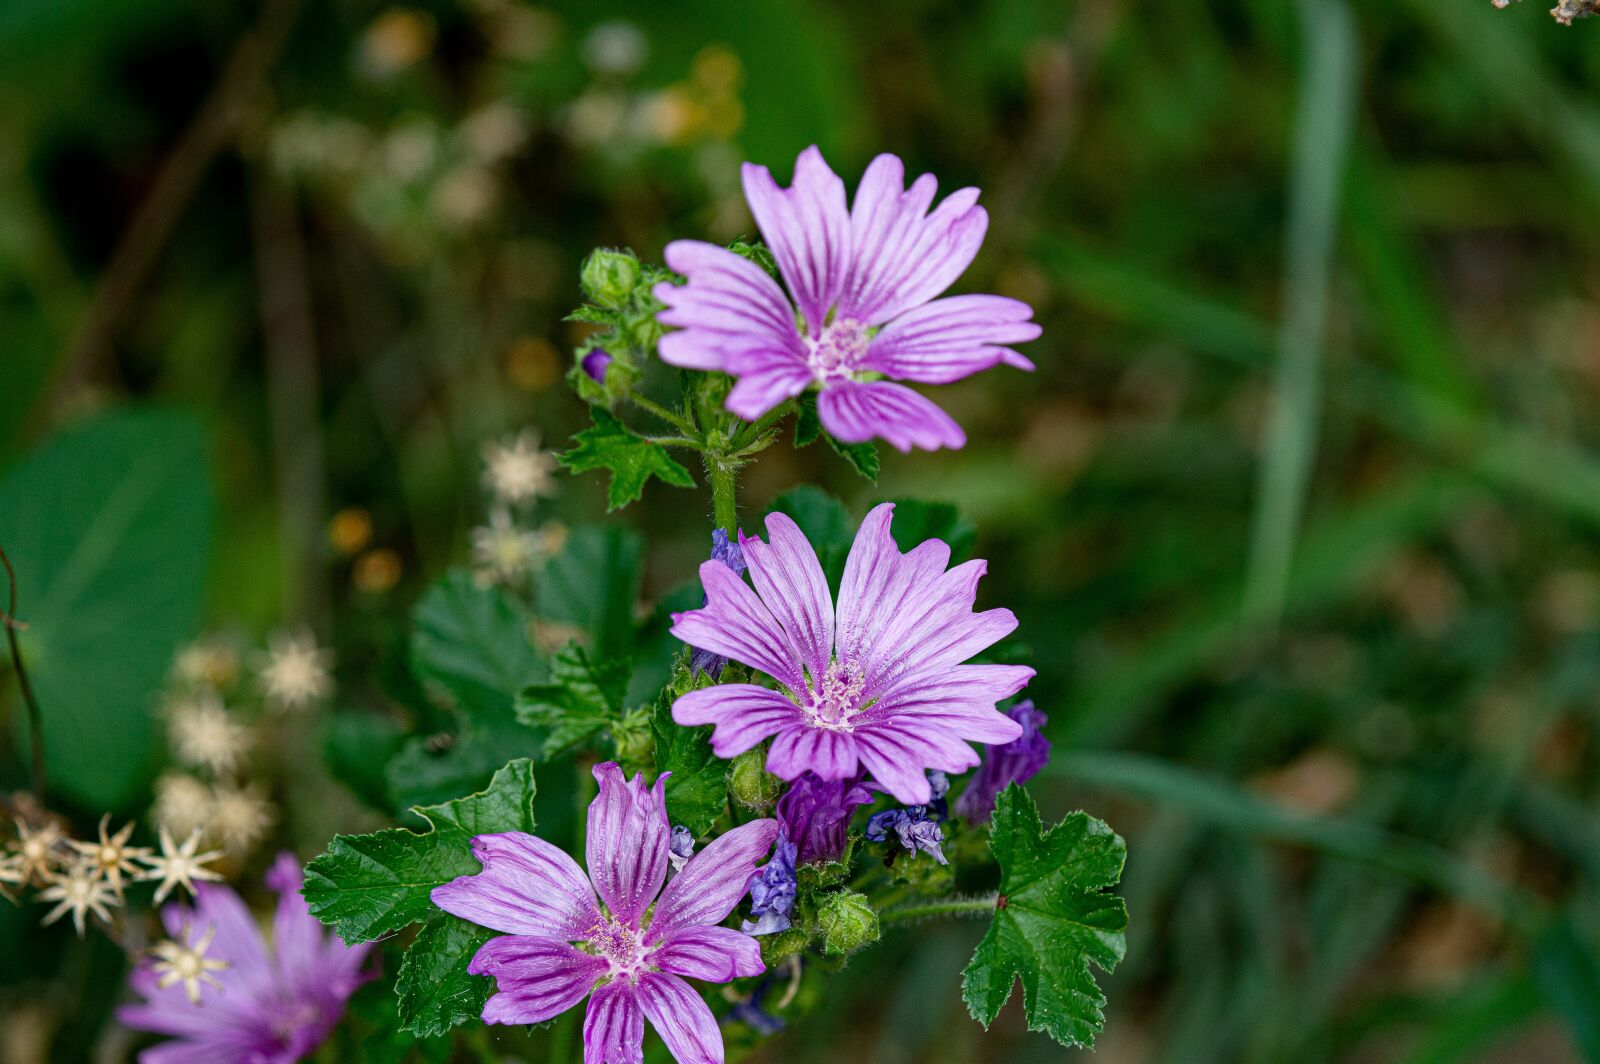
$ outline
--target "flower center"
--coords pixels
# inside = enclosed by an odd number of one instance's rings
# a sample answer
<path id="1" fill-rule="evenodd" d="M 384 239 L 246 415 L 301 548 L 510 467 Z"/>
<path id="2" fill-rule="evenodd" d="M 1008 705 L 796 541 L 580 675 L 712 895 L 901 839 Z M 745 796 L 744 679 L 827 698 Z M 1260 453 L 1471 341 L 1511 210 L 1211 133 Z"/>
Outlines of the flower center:
<path id="1" fill-rule="evenodd" d="M 852 719 L 860 712 L 865 683 L 864 675 L 845 668 L 835 659 L 829 664 L 820 684 L 816 684 L 811 694 L 810 705 L 802 707 L 808 723 L 815 727 L 847 732 L 853 730 Z"/>
<path id="2" fill-rule="evenodd" d="M 602 923 L 598 923 L 589 930 L 584 941 L 597 954 L 609 963 L 611 977 L 632 977 L 648 968 L 639 930 L 612 919 L 607 919 Z"/>
<path id="3" fill-rule="evenodd" d="M 847 380 L 861 368 L 869 342 L 866 327 L 854 321 L 838 320 L 825 327 L 817 339 L 806 339 L 809 348 L 808 365 L 817 380 L 825 384 Z"/>

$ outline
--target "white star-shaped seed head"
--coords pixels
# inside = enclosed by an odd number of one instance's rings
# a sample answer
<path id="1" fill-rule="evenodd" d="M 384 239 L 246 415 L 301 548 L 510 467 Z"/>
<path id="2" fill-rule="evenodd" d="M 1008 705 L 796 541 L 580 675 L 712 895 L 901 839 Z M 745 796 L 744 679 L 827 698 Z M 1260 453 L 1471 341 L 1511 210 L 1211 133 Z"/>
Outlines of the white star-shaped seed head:
<path id="1" fill-rule="evenodd" d="M 207 957 L 206 953 L 214 935 L 215 927 L 208 927 L 199 938 L 187 944 L 174 940 L 163 941 L 151 949 L 153 960 L 152 969 L 158 976 L 157 988 L 164 989 L 180 983 L 187 998 L 193 1004 L 198 1005 L 201 1000 L 201 985 L 206 984 L 220 991 L 221 984 L 212 973 L 225 970 L 230 966 L 228 962 Z"/>
<path id="2" fill-rule="evenodd" d="M 186 836 L 206 826 L 211 816 L 213 799 L 210 787 L 196 776 L 174 771 L 159 778 L 155 786 L 156 796 L 151 815 L 158 826 L 164 827 L 176 836 Z"/>
<path id="3" fill-rule="evenodd" d="M 175 844 L 172 835 L 164 825 L 159 830 L 160 854 L 140 858 L 146 867 L 141 874 L 142 880 L 159 880 L 153 901 L 159 905 L 173 889 L 182 886 L 191 896 L 195 893 L 194 880 L 219 881 L 222 876 L 204 865 L 223 856 L 222 850 L 196 854 L 201 834 L 195 829 L 181 845 Z"/>
<path id="4" fill-rule="evenodd" d="M 491 511 L 488 525 L 471 530 L 471 543 L 474 561 L 487 583 L 513 584 L 528 574 L 542 554 L 541 535 L 518 526 L 508 511 L 500 506 Z"/>
<path id="5" fill-rule="evenodd" d="M 19 819 L 16 824 L 19 837 L 13 845 L 13 851 L 21 877 L 21 884 L 48 884 L 54 880 L 57 870 L 63 862 L 63 842 L 65 837 L 60 827 L 54 822 L 47 822 L 40 828 L 34 829 Z"/>
<path id="6" fill-rule="evenodd" d="M 550 493 L 555 462 L 553 455 L 539 449 L 539 434 L 530 429 L 506 439 L 486 444 L 483 451 L 485 466 L 485 484 L 497 499 L 509 505 L 519 505 Z"/>
<path id="7" fill-rule="evenodd" d="M 260 683 L 265 699 L 277 709 L 291 710 L 307 707 L 325 698 L 332 690 L 332 655 L 328 650 L 319 647 L 310 633 L 302 632 L 297 634 L 279 633 L 271 638 L 260 676 Z"/>
<path id="8" fill-rule="evenodd" d="M 275 819 L 274 808 L 258 785 L 253 783 L 243 787 L 219 786 L 213 793 L 212 813 L 208 834 L 222 842 L 228 850 L 236 853 L 248 850 L 263 836 Z"/>
<path id="9" fill-rule="evenodd" d="M 220 774 L 232 771 L 250 745 L 251 731 L 231 715 L 216 694 L 205 692 L 172 708 L 169 717 L 169 734 L 175 753 L 184 763 Z"/>
<path id="10" fill-rule="evenodd" d="M 128 842 L 135 826 L 131 821 L 113 835 L 108 833 L 110 814 L 106 813 L 100 821 L 97 841 L 68 840 L 68 845 L 81 854 L 81 862 L 91 867 L 99 877 L 104 879 L 115 896 L 120 900 L 123 892 L 124 873 L 139 877 L 140 869 L 136 861 L 147 857 L 151 852 L 149 848 L 128 846 Z"/>
<path id="11" fill-rule="evenodd" d="M 46 927 L 69 912 L 80 939 L 85 931 L 86 916 L 92 914 L 104 922 L 110 922 L 109 907 L 117 905 L 118 900 L 94 864 L 86 859 L 75 862 L 37 895 L 39 902 L 58 902 L 42 921 Z"/>

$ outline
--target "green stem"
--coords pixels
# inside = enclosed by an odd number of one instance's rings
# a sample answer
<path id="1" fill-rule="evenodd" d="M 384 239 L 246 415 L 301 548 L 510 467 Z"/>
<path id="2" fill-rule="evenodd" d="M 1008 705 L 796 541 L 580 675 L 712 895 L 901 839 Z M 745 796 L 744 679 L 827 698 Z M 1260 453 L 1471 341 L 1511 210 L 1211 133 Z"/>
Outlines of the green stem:
<path id="1" fill-rule="evenodd" d="M 630 393 L 627 398 L 633 404 L 678 428 L 685 437 L 694 438 L 698 435 L 694 425 L 682 414 L 667 408 L 637 393 Z"/>
<path id="2" fill-rule="evenodd" d="M 16 619 L 17 601 L 16 577 L 8 556 L 0 548 L 0 559 L 9 581 L 9 605 L 7 610 L 0 614 L 0 625 L 6 632 L 11 659 L 28 716 L 31 753 L 31 784 L 34 797 L 43 806 L 46 785 L 46 767 L 42 715 L 28 676 L 16 632 L 26 626 Z"/>
<path id="3" fill-rule="evenodd" d="M 730 537 L 737 536 L 736 477 L 738 463 L 726 455 L 718 453 L 707 453 L 706 465 L 712 491 L 714 519 L 717 526 L 727 532 Z"/>
<path id="4" fill-rule="evenodd" d="M 979 916 L 991 914 L 997 909 L 998 895 L 986 895 L 973 898 L 952 898 L 880 912 L 880 920 L 885 923 L 943 916 Z"/>
<path id="5" fill-rule="evenodd" d="M 665 447 L 674 447 L 689 448 L 698 450 L 703 449 L 702 441 L 685 436 L 648 436 L 644 437 L 650 442 Z"/>

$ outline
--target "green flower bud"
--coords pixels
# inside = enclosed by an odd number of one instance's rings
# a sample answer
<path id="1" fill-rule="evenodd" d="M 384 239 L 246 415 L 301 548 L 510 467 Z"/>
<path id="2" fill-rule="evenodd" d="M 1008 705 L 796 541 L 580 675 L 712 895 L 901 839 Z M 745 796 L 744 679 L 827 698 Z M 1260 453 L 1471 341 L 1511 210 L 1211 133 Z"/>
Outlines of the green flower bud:
<path id="1" fill-rule="evenodd" d="M 766 751 L 764 746 L 759 746 L 746 751 L 735 758 L 729 777 L 730 795 L 743 806 L 754 811 L 761 812 L 773 807 L 782 791 L 782 780 L 765 770 Z"/>
<path id="2" fill-rule="evenodd" d="M 654 754 L 654 737 L 649 724 L 649 714 L 640 708 L 626 714 L 622 719 L 612 726 L 611 732 L 617 751 L 617 760 L 629 774 L 652 767 Z"/>
<path id="3" fill-rule="evenodd" d="M 580 278 L 583 290 L 592 301 L 604 307 L 616 309 L 627 303 L 641 277 L 640 262 L 629 252 L 598 249 L 592 253 L 583 265 Z"/>
<path id="4" fill-rule="evenodd" d="M 760 945 L 763 962 L 769 970 L 776 969 L 783 961 L 792 956 L 803 953 L 809 947 L 809 935 L 804 929 L 796 927 L 779 933 L 760 936 L 757 940 Z"/>
<path id="5" fill-rule="evenodd" d="M 853 952 L 877 940 L 880 935 L 879 918 L 864 895 L 851 891 L 840 891 L 820 896 L 817 900 L 817 925 L 822 937 L 824 952 L 830 955 L 839 956 Z"/>

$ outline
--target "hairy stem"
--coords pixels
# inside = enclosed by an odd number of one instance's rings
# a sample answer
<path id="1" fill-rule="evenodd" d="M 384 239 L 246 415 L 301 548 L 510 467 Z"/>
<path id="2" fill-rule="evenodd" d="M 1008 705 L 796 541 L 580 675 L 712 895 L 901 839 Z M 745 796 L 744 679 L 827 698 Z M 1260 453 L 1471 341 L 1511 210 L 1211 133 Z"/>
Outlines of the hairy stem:
<path id="1" fill-rule="evenodd" d="M 731 537 L 737 536 L 736 478 L 738 462 L 726 455 L 710 452 L 706 456 L 706 466 L 712 490 L 715 526 L 724 530 Z"/>
<path id="2" fill-rule="evenodd" d="M 16 632 L 25 625 L 16 619 L 17 603 L 17 584 L 13 568 L 4 550 L 0 547 L 0 564 L 3 564 L 9 581 L 9 604 L 6 613 L 0 616 L 0 626 L 5 627 L 11 658 L 28 715 L 31 751 L 31 790 L 36 801 L 43 806 L 46 783 L 46 766 L 41 712 L 29 680 Z"/>
<path id="3" fill-rule="evenodd" d="M 880 913 L 880 920 L 885 923 L 943 916 L 979 916 L 991 914 L 997 909 L 998 895 L 990 894 L 974 897 L 953 897 L 923 904 L 897 908 Z"/>

